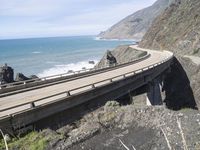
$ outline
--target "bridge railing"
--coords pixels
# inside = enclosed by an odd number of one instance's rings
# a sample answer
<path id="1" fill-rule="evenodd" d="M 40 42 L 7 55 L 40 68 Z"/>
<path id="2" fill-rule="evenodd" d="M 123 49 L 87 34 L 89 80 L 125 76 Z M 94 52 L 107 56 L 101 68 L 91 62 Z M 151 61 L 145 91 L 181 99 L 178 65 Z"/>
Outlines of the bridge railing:
<path id="1" fill-rule="evenodd" d="M 36 103 L 39 102 L 40 102 L 46 99 L 52 98 L 58 96 L 64 96 L 61 98 L 66 98 L 85 91 L 97 88 L 98 87 L 103 86 L 105 86 L 107 84 L 113 83 L 113 82 L 125 79 L 126 78 L 130 77 L 148 70 L 156 67 L 169 61 L 173 59 L 173 55 L 171 55 L 171 56 L 165 59 L 164 60 L 152 65 L 150 65 L 146 67 L 133 71 L 131 71 L 127 73 L 107 79 L 97 82 L 83 86 L 76 88 L 63 92 L 62 92 L 52 95 L 33 101 L 24 103 L 10 107 L 3 109 L 0 110 L 0 112 L 2 112 L 18 108 L 24 106 L 29 105 L 30 107 L 19 112 L 16 113 L 19 113 L 29 109 L 33 109 L 37 107 Z M 55 100 L 45 103 L 42 105 L 46 105 L 52 103 L 53 103 L 58 100 L 55 99 Z M 98 85 L 98 84 L 102 84 L 99 86 Z M 40 106 L 39 104 L 38 106 Z"/>
<path id="2" fill-rule="evenodd" d="M 111 70 L 124 66 L 125 66 L 136 63 L 143 60 L 148 58 L 149 56 L 150 58 L 150 54 L 147 51 L 146 54 L 143 56 L 137 59 L 130 62 L 125 63 L 110 67 L 109 66 L 102 68 L 98 69 L 94 68 L 85 69 L 71 72 L 69 72 L 61 74 L 54 75 L 40 78 L 33 79 L 21 81 L 11 83 L 0 85 L 0 92 L 3 89 L 7 88 L 11 88 L 23 85 L 26 85 L 30 83 L 36 82 L 38 83 L 43 82 L 48 80 L 50 83 L 52 79 L 52 81 L 52 82 L 56 82 L 54 81 L 53 80 L 54 79 L 58 79 L 62 80 L 64 76 L 65 77 L 69 77 L 69 75 L 71 79 L 72 78 L 76 75 L 82 75 L 84 73 L 90 74 L 92 72 L 99 72 Z"/>

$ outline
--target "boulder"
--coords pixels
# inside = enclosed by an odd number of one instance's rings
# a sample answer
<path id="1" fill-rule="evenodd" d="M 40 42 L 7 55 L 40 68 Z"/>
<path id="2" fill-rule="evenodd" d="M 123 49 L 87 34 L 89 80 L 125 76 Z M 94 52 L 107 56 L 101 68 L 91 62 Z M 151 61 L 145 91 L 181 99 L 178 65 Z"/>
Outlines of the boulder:
<path id="1" fill-rule="evenodd" d="M 9 83 L 13 82 L 14 80 L 14 72 L 13 67 L 12 69 L 9 65 L 8 67 L 6 63 L 4 66 L 0 67 L 0 84 Z"/>
<path id="2" fill-rule="evenodd" d="M 28 80 L 31 79 L 25 76 L 25 75 L 21 73 L 17 73 L 15 80 L 16 81 L 21 81 Z"/>
<path id="3" fill-rule="evenodd" d="M 32 75 L 28 78 L 33 79 L 38 79 L 39 77 L 35 75 Z"/>
<path id="4" fill-rule="evenodd" d="M 95 62 L 94 61 L 90 61 L 87 63 L 91 64 L 95 64 Z"/>
<path id="5" fill-rule="evenodd" d="M 106 56 L 107 60 L 107 65 L 110 66 L 115 66 L 117 64 L 117 60 L 116 59 L 111 52 L 112 51 L 107 50 Z"/>
<path id="6" fill-rule="evenodd" d="M 73 73 L 75 71 L 71 70 L 68 70 L 67 74 L 68 73 Z"/>

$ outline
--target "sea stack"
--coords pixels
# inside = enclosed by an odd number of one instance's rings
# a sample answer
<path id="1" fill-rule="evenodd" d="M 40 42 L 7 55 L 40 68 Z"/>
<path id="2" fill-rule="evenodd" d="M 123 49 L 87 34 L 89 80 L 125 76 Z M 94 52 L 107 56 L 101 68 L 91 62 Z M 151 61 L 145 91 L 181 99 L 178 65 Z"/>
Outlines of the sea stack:
<path id="1" fill-rule="evenodd" d="M 9 66 L 6 64 L 0 67 L 0 84 L 2 84 L 14 82 L 14 72 L 13 68 Z"/>

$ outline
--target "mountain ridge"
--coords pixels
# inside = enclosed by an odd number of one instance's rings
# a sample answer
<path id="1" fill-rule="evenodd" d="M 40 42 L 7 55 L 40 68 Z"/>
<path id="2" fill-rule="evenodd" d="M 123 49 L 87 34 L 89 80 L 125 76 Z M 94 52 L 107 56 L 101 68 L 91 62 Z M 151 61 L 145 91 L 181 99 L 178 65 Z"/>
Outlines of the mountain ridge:
<path id="1" fill-rule="evenodd" d="M 171 0 L 157 0 L 153 5 L 138 11 L 128 16 L 117 23 L 107 30 L 103 32 L 102 32 L 97 36 L 103 39 L 133 39 L 138 41 L 142 39 L 143 35 L 144 35 L 151 25 L 151 24 L 156 17 L 168 7 Z"/>
<path id="2" fill-rule="evenodd" d="M 169 6 L 163 13 L 156 18 L 147 32 L 140 43 L 140 46 L 143 47 L 157 49 L 161 49 L 159 50 L 165 49 L 173 51 L 175 54 L 180 55 L 193 55 L 200 56 L 200 14 L 200 1 L 198 0 L 174 0 L 176 1 Z"/>

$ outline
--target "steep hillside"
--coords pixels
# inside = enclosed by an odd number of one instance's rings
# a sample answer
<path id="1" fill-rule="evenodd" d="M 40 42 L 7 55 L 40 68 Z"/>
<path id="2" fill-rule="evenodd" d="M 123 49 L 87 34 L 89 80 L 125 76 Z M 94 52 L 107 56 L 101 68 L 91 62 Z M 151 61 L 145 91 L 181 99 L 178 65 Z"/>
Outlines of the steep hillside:
<path id="1" fill-rule="evenodd" d="M 171 50 L 177 54 L 181 54 L 182 55 L 187 54 L 200 56 L 200 1 L 198 0 L 176 0 L 176 2 L 170 5 L 170 6 L 163 14 L 156 18 L 157 19 L 153 22 L 151 27 L 146 34 L 140 44 L 141 47 L 144 47 L 160 49 L 166 49 Z"/>
<path id="2" fill-rule="evenodd" d="M 151 25 L 152 21 L 166 8 L 171 0 L 159 0 L 156 2 L 151 6 L 147 8 L 141 10 L 127 17 L 106 31 L 99 34 L 99 37 L 107 39 L 131 39 L 140 40 L 146 32 Z"/>
<path id="3" fill-rule="evenodd" d="M 167 78 L 167 82 L 169 95 L 167 101 L 175 102 L 179 101 L 183 103 L 187 106 L 190 100 L 195 99 L 197 105 L 200 110 L 200 56 L 200 0 L 174 0 L 176 1 L 169 6 L 161 15 L 156 18 L 140 43 L 140 47 L 162 50 L 164 49 L 173 51 L 177 59 L 172 68 L 175 68 Z M 181 71 L 182 68 L 185 72 Z"/>

